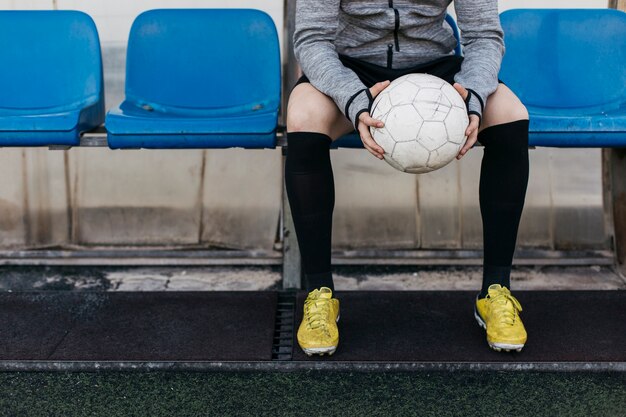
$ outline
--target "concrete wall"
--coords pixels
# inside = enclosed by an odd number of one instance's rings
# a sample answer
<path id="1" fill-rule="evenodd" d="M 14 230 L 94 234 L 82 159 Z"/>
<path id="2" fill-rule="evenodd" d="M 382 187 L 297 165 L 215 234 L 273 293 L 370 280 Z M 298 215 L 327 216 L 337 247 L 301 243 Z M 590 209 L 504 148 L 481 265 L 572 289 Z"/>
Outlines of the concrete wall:
<path id="1" fill-rule="evenodd" d="M 217 245 L 240 248 L 271 249 L 275 239 L 281 199 L 281 156 L 278 150 L 248 151 L 236 150 L 174 151 L 112 151 L 105 149 L 73 149 L 69 151 L 50 151 L 43 149 L 1 149 L 0 154 L 0 249 L 65 245 Z M 415 176 L 399 173 L 360 150 L 339 150 L 332 153 L 337 189 L 334 240 L 336 247 L 451 248 L 478 248 L 481 244 L 481 228 L 477 192 L 481 149 L 476 149 L 463 160 L 432 174 Z M 519 243 L 525 246 L 552 248 L 581 247 L 604 247 L 606 239 L 603 220 L 600 150 L 564 150 L 538 149 L 531 152 L 531 178 Z M 92 15 L 98 27 L 103 45 L 107 106 L 116 105 L 123 97 L 125 44 L 132 21 L 142 10 L 164 7 L 251 7 L 266 10 L 274 19 L 279 29 L 283 27 L 282 1 L 238 0 L 234 1 L 114 0 L 0 0 L 0 9 L 80 9 Z M 552 1 L 549 7 L 605 7 L 604 1 Z M 542 7 L 546 3 L 537 1 L 507 1 L 501 3 L 501 10 L 516 7 Z"/>

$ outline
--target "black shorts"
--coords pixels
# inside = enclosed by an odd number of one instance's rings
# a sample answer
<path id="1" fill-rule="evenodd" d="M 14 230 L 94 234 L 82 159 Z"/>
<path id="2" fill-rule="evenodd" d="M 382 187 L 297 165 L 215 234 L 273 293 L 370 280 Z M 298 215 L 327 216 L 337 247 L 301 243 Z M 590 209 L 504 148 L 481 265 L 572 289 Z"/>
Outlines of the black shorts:
<path id="1" fill-rule="evenodd" d="M 391 69 L 372 64 L 361 60 L 342 55 L 338 55 L 340 60 L 344 66 L 354 71 L 365 86 L 369 88 L 378 82 L 388 80 L 392 81 L 407 74 L 416 73 L 425 73 L 439 77 L 451 84 L 454 84 L 454 76 L 460 71 L 463 58 L 455 55 L 443 57 L 433 61 L 413 67 L 402 69 Z M 304 75 L 294 84 L 309 83 L 309 79 Z"/>

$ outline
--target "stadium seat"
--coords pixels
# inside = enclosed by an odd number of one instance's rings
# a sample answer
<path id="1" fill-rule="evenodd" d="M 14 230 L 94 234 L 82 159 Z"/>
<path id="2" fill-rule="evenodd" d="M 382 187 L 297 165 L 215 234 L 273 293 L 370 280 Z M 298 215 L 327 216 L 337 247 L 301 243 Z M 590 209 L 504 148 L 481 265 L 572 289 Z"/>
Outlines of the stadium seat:
<path id="1" fill-rule="evenodd" d="M 332 148 L 363 148 L 363 145 L 359 135 L 356 131 L 355 131 L 344 136 L 333 142 Z M 452 30 L 454 36 L 457 40 L 457 44 L 455 48 L 455 55 L 460 56 L 462 55 L 462 51 L 461 47 L 459 30 L 455 20 L 450 14 L 446 14 L 445 19 L 445 24 L 449 25 Z"/>
<path id="2" fill-rule="evenodd" d="M 107 114 L 106 123 L 109 147 L 114 149 L 127 148 L 274 148 L 276 141 L 276 132 L 280 99 L 280 57 L 277 33 L 272 19 L 263 11 L 244 9 L 169 9 L 147 11 L 136 18 L 132 26 L 128 44 L 125 101 Z"/>
<path id="3" fill-rule="evenodd" d="M 626 13 L 609 9 L 517 9 L 501 13 L 501 20 L 505 32 L 506 52 L 499 77 L 520 97 L 530 112 L 530 143 L 537 146 L 572 147 L 617 147 L 626 146 Z"/>
<path id="4" fill-rule="evenodd" d="M 70 146 L 79 144 L 81 133 L 95 128 L 104 122 L 104 99 L 101 52 L 97 30 L 93 21 L 87 14 L 75 11 L 0 11 L 0 125 L 0 146 L 46 146 L 55 145 Z"/>

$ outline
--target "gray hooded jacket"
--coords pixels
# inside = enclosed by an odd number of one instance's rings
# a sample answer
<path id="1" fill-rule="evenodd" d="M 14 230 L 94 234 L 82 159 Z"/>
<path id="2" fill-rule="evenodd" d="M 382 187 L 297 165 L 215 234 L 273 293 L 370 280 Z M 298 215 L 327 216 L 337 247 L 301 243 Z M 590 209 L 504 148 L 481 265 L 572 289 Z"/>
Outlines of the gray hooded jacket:
<path id="1" fill-rule="evenodd" d="M 345 55 L 387 68 L 402 69 L 422 64 L 454 53 L 456 42 L 451 29 L 443 20 L 451 0 L 298 0 L 296 7 L 296 26 L 294 36 L 294 46 L 297 59 L 304 73 L 318 90 L 331 97 L 344 114 L 356 125 L 360 113 L 368 110 L 371 103 L 364 86 L 355 73 L 340 63 L 338 54 Z M 461 70 L 455 77 L 455 81 L 474 92 L 468 106 L 469 112 L 481 115 L 483 106 L 488 96 L 497 88 L 499 71 L 504 49 L 503 34 L 500 24 L 496 0 L 455 0 L 454 5 L 461 34 L 464 58 Z"/>

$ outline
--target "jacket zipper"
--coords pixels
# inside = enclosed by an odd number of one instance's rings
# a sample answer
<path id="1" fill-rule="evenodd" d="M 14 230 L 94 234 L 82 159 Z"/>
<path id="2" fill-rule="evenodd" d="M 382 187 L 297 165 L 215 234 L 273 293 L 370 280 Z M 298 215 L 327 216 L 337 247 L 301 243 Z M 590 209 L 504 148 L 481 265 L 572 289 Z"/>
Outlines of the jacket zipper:
<path id="1" fill-rule="evenodd" d="M 387 52 L 387 64 L 388 68 L 392 68 L 393 58 L 393 50 L 395 45 L 395 51 L 400 52 L 399 43 L 399 36 L 400 18 L 398 9 L 395 8 L 393 4 L 393 0 L 388 0 L 389 8 L 393 8 L 395 17 L 394 36 L 394 44 L 389 44 Z"/>

